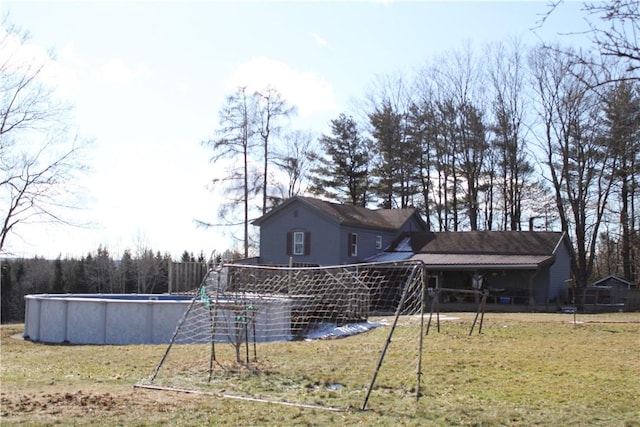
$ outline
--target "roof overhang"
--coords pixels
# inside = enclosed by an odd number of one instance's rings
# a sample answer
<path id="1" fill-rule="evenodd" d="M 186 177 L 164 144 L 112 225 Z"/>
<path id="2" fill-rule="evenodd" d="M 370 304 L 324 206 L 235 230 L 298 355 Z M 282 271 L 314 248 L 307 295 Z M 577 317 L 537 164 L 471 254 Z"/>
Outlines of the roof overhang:
<path id="1" fill-rule="evenodd" d="M 413 252 L 382 252 L 366 259 L 365 262 L 400 262 L 409 260 L 413 256 Z"/>
<path id="2" fill-rule="evenodd" d="M 476 270 L 480 269 L 519 270 L 536 270 L 546 265 L 554 263 L 554 255 L 504 255 L 482 254 L 435 254 L 424 253 L 420 254 L 415 254 L 408 259 L 421 261 L 427 269 L 448 270 Z"/>

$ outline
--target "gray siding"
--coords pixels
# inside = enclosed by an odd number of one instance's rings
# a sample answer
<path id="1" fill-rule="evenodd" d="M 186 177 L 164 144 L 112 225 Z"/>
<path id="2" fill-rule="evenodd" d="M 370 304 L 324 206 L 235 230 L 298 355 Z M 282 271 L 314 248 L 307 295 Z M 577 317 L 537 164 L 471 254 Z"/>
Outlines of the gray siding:
<path id="1" fill-rule="evenodd" d="M 416 218 L 412 216 L 399 230 L 391 231 L 357 227 L 342 227 L 340 243 L 340 255 L 341 263 L 351 264 L 361 262 L 373 256 L 382 252 L 400 233 L 404 232 L 427 231 L 423 224 Z M 349 234 L 356 233 L 358 237 L 358 253 L 356 257 L 349 256 Z M 382 249 L 376 249 L 376 236 L 382 236 Z"/>
<path id="2" fill-rule="evenodd" d="M 561 300 L 568 297 L 568 285 L 567 280 L 571 278 L 571 258 L 566 239 L 563 240 L 556 251 L 554 264 L 550 267 L 549 274 L 549 280 L 548 284 L 549 288 L 549 300 L 559 299 Z M 564 301 L 559 301 L 560 303 L 564 303 Z"/>
<path id="3" fill-rule="evenodd" d="M 290 204 L 282 206 L 277 214 L 264 218 L 260 224 L 260 256 L 259 263 L 267 265 L 286 265 L 290 262 L 287 253 L 287 236 L 289 232 L 300 231 L 310 233 L 310 253 L 305 256 L 293 256 L 293 263 L 328 265 L 334 265 L 358 263 L 381 252 L 397 237 L 400 232 L 411 231 L 425 231 L 425 226 L 419 217 L 412 217 L 398 230 L 379 229 L 362 226 L 344 226 L 339 220 L 304 202 L 294 200 Z M 348 241 L 351 233 L 357 234 L 358 244 L 358 251 L 357 256 L 350 256 Z M 382 236 L 382 248 L 376 249 L 376 242 L 377 236 Z"/>
<path id="4" fill-rule="evenodd" d="M 310 233 L 310 252 L 308 256 L 292 256 L 294 263 L 301 263 L 331 265 L 340 263 L 339 254 L 334 245 L 340 240 L 340 232 L 338 224 L 315 210 L 301 203 L 293 203 L 277 215 L 263 222 L 260 228 L 260 263 L 270 265 L 285 265 L 289 263 L 289 255 L 287 255 L 287 233 L 291 231 L 301 231 Z"/>
<path id="5" fill-rule="evenodd" d="M 546 266 L 540 269 L 534 277 L 532 282 L 533 284 L 533 295 L 536 304 L 546 304 L 550 300 L 549 289 L 549 285 L 550 267 Z"/>
<path id="6" fill-rule="evenodd" d="M 394 232 L 367 229 L 355 227 L 343 227 L 340 236 L 340 256 L 342 264 L 349 264 L 361 262 L 379 253 L 383 252 L 384 248 L 390 244 L 397 234 Z M 358 241 L 357 256 L 355 257 L 350 256 L 349 249 L 349 237 L 351 233 L 356 233 Z M 382 249 L 376 249 L 376 240 L 377 236 L 382 236 Z"/>

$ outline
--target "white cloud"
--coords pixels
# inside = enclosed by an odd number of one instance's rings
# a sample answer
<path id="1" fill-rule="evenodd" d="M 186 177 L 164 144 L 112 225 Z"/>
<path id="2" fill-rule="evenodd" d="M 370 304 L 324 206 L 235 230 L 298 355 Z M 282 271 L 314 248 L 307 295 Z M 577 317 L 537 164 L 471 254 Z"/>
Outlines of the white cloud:
<path id="1" fill-rule="evenodd" d="M 24 73 L 28 75 L 37 72 L 39 80 L 46 85 L 54 89 L 59 93 L 65 96 L 69 96 L 78 85 L 78 78 L 74 69 L 55 59 L 51 52 L 42 46 L 22 39 L 14 33 L 7 33 L 7 30 L 0 25 L 0 40 L 2 40 L 2 49 L 0 49 L 0 63 L 5 65 L 5 72 L 16 72 L 20 74 Z"/>
<path id="2" fill-rule="evenodd" d="M 283 62 L 260 56 L 239 65 L 231 76 L 226 80 L 226 84 L 233 88 L 245 86 L 251 91 L 263 89 L 269 85 L 277 89 L 287 101 L 298 107 L 301 116 L 308 117 L 317 113 L 332 112 L 338 109 L 333 90 L 332 85 L 316 72 L 296 70 Z"/>
<path id="3" fill-rule="evenodd" d="M 78 56 L 76 52 L 75 45 L 73 42 L 68 42 L 64 47 L 60 49 L 56 52 L 61 61 L 64 61 L 74 66 L 79 68 L 83 68 L 88 65 L 86 61 Z"/>
<path id="4" fill-rule="evenodd" d="M 120 59 L 115 59 L 99 68 L 96 74 L 98 81 L 104 83 L 109 83 L 124 86 L 131 86 L 135 80 L 143 76 L 146 72 L 146 68 L 143 66 L 138 66 L 134 68 L 126 66 Z"/>
<path id="5" fill-rule="evenodd" d="M 311 36 L 317 45 L 324 47 L 328 47 L 329 45 L 328 41 L 317 34 L 315 33 L 310 33 Z"/>

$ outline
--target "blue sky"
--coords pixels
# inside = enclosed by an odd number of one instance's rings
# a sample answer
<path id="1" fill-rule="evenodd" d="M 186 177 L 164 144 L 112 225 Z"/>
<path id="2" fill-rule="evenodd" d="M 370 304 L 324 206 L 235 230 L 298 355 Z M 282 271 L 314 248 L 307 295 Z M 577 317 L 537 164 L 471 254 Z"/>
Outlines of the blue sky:
<path id="1" fill-rule="evenodd" d="M 238 1 L 85 1 L 45 2 L 0 0 L 0 12 L 9 14 L 9 21 L 30 32 L 30 47 L 55 50 L 55 62 L 51 63 L 59 93 L 74 105 L 75 124 L 81 135 L 94 141 L 88 159 L 92 171 L 84 184 L 89 191 L 78 219 L 94 226 L 82 229 L 44 225 L 21 230 L 22 239 L 12 238 L 7 249 L 17 255 L 79 256 L 104 245 L 117 257 L 124 249 L 137 250 L 144 247 L 178 256 L 184 251 L 208 253 L 227 249 L 231 243 L 216 229 L 196 229 L 193 219 L 215 221 L 217 201 L 207 185 L 221 170 L 208 162 L 210 154 L 199 142 L 212 136 L 224 98 L 239 86 L 262 87 L 272 83 L 300 112 L 291 127 L 328 133 L 328 121 L 351 109 L 353 99 L 362 98 L 377 76 L 395 73 L 410 73 L 436 56 L 469 43 L 480 51 L 485 43 L 519 36 L 524 42 L 549 41 L 585 28 L 579 2 L 567 2 L 557 9 L 543 28 L 532 31 L 548 6 L 544 1 L 485 2 L 321 1 L 312 2 Z"/>

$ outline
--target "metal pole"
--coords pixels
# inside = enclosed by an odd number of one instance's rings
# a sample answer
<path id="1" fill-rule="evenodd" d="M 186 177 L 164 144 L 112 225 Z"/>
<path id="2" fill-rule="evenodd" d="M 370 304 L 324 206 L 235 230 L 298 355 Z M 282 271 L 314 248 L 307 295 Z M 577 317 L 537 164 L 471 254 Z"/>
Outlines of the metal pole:
<path id="1" fill-rule="evenodd" d="M 476 323 L 479 316 L 482 310 L 483 317 L 484 315 L 484 307 L 487 293 L 483 290 L 481 294 L 482 298 L 479 303 L 477 309 L 476 315 L 472 324 L 469 334 L 469 336 L 471 336 Z M 482 321 L 481 321 L 479 329 L 479 333 L 481 333 L 481 329 Z M 475 291 L 476 295 L 481 292 L 479 291 Z"/>
<path id="2" fill-rule="evenodd" d="M 156 377 L 168 354 L 174 343 L 178 333 L 185 322 L 188 315 L 196 303 L 199 297 L 199 292 L 197 292 L 188 308 L 183 315 L 171 338 L 170 342 L 165 352 L 162 357 L 160 362 L 156 368 L 150 379 L 152 383 Z M 202 281 L 201 287 L 205 286 L 205 280 Z"/>
<path id="3" fill-rule="evenodd" d="M 437 313 L 436 311 L 437 326 L 437 330 L 439 334 L 440 332 L 440 310 L 439 297 L 438 300 L 436 302 L 436 307 Z"/>
<path id="4" fill-rule="evenodd" d="M 252 305 L 251 306 L 250 304 L 252 324 L 253 338 L 254 361 L 255 363 L 257 360 L 257 348 L 256 329 L 255 308 L 252 303 Z"/>
<path id="5" fill-rule="evenodd" d="M 408 291 L 408 289 L 412 281 L 418 267 L 415 266 L 405 286 L 404 287 L 402 295 L 396 311 L 394 321 L 391 328 L 380 356 L 379 360 L 364 401 L 361 409 L 366 411 L 366 406 L 378 375 L 381 366 L 391 341 L 391 338 L 397 325 Z"/>
<path id="6" fill-rule="evenodd" d="M 243 322 L 244 320 L 244 326 L 245 342 L 246 362 L 248 365 L 250 361 L 249 354 L 249 344 L 248 325 L 247 310 L 245 307 L 244 317 Z"/>
<path id="7" fill-rule="evenodd" d="M 421 294 L 420 309 L 421 313 L 420 322 L 419 347 L 418 363 L 417 376 L 417 384 L 416 401 L 418 401 L 421 395 L 422 364 L 423 344 L 424 319 L 425 305 L 426 289 L 425 276 L 424 271 L 422 271 L 421 290 Z"/>
<path id="8" fill-rule="evenodd" d="M 488 297 L 490 291 L 486 290 L 483 292 L 482 305 L 482 311 L 480 321 L 479 329 L 479 333 L 482 333 L 483 322 L 484 316 L 486 309 L 486 301 Z"/>
<path id="9" fill-rule="evenodd" d="M 430 314 L 427 326 L 426 335 L 428 335 L 430 328 L 433 314 L 436 302 L 436 300 L 439 296 L 439 292 L 438 288 L 435 288 L 433 294 L 433 300 L 431 305 Z"/>
<path id="10" fill-rule="evenodd" d="M 211 347 L 209 364 L 208 381 L 210 383 L 212 378 L 213 370 L 213 363 L 215 359 L 215 323 L 214 316 L 212 312 L 212 307 L 210 302 L 209 311 L 211 330 L 210 338 L 211 342 Z"/>

